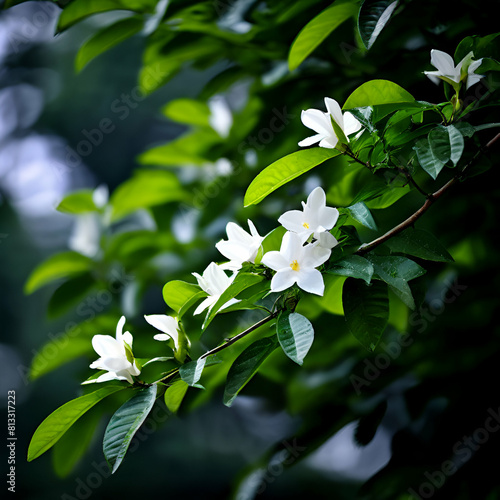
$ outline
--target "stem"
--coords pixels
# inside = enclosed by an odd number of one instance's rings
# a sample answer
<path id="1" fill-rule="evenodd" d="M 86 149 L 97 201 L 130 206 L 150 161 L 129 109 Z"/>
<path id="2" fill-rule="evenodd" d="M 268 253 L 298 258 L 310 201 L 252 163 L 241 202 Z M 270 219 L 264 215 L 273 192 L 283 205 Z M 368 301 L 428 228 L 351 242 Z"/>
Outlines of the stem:
<path id="1" fill-rule="evenodd" d="M 429 197 L 429 194 L 424 191 L 418 184 L 414 179 L 410 172 L 404 167 L 396 167 L 398 171 L 404 175 L 407 179 L 421 194 L 427 198 Z"/>
<path id="2" fill-rule="evenodd" d="M 434 203 L 438 199 L 460 180 L 467 168 L 469 168 L 479 158 L 481 154 L 485 152 L 499 141 L 500 141 L 500 133 L 495 136 L 486 144 L 484 148 L 480 149 L 460 173 L 456 175 L 438 190 L 430 195 L 426 195 L 427 197 L 426 201 L 420 208 L 404 221 L 387 232 L 383 235 L 368 243 L 361 246 L 355 253 L 359 255 L 362 255 L 370 251 L 414 224 Z"/>
<path id="3" fill-rule="evenodd" d="M 252 332 L 278 316 L 281 311 L 282 310 L 278 310 L 262 319 L 242 332 L 228 339 L 222 344 L 203 354 L 197 359 L 203 359 L 208 357 L 225 349 L 234 343 L 243 338 Z M 179 369 L 177 369 L 172 372 L 162 379 L 158 380 L 157 383 L 160 382 L 164 383 L 169 381 L 177 376 Z"/>

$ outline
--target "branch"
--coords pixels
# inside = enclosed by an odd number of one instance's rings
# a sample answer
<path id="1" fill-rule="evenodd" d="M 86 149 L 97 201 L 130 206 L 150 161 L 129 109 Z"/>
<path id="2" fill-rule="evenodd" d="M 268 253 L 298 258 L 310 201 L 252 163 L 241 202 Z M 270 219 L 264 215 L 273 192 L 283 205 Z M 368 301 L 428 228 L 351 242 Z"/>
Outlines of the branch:
<path id="1" fill-rule="evenodd" d="M 281 309 L 272 313 L 259 321 L 242 332 L 228 339 L 222 344 L 203 354 L 197 359 L 204 359 L 225 349 L 239 340 L 243 338 L 252 332 L 278 316 L 281 311 Z M 159 382 L 164 383 L 169 381 L 177 376 L 179 369 L 175 369 L 174 371 L 170 373 L 165 377 L 156 382 L 157 383 Z"/>
<path id="2" fill-rule="evenodd" d="M 367 253 L 391 238 L 414 224 L 434 203 L 437 200 L 453 186 L 459 181 L 466 169 L 470 167 L 478 159 L 480 155 L 488 150 L 500 140 L 500 132 L 488 142 L 485 147 L 479 150 L 476 154 L 460 173 L 455 176 L 437 191 L 429 195 L 428 196 L 425 202 L 420 208 L 404 221 L 378 238 L 368 243 L 361 246 L 355 253 L 361 255 Z"/>

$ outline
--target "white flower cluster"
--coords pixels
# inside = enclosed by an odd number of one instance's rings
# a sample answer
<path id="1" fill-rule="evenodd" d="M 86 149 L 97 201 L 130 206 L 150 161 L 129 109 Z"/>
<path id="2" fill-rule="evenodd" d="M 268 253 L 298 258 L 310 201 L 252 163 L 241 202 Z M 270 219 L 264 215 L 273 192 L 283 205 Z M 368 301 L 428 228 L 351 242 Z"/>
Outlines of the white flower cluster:
<path id="1" fill-rule="evenodd" d="M 339 217 L 338 209 L 326 206 L 326 195 L 321 187 L 317 187 L 309 195 L 306 203 L 302 202 L 303 209 L 287 211 L 277 220 L 287 230 L 283 237 L 279 251 L 269 251 L 262 256 L 261 263 L 275 271 L 271 284 L 271 292 L 280 292 L 296 284 L 302 289 L 313 294 L 324 295 L 324 281 L 321 273 L 317 268 L 326 262 L 330 256 L 331 250 L 338 242 L 329 231 L 333 228 Z M 248 220 L 249 233 L 232 221 L 225 226 L 228 239 L 217 242 L 216 247 L 228 261 L 222 264 L 211 262 L 202 274 L 193 273 L 200 287 L 208 295 L 194 311 L 194 316 L 211 309 L 234 280 L 244 262 L 255 263 L 264 239 L 258 232 L 252 221 Z M 118 322 L 115 338 L 108 335 L 95 335 L 92 340 L 92 345 L 101 358 L 90 364 L 91 368 L 105 370 L 103 374 L 84 383 L 125 380 L 132 384 L 134 377 L 140 374 L 141 368 L 133 356 L 132 349 L 133 338 L 130 332 L 122 333 L 126 318 L 122 316 Z M 180 349 L 181 327 L 177 318 L 166 315 L 145 315 L 146 322 L 163 333 L 154 335 L 154 339 L 161 341 L 173 341 L 174 356 Z M 239 301 L 233 298 L 224 304 L 221 310 Z M 228 276 L 225 270 L 232 271 L 232 275 Z"/>

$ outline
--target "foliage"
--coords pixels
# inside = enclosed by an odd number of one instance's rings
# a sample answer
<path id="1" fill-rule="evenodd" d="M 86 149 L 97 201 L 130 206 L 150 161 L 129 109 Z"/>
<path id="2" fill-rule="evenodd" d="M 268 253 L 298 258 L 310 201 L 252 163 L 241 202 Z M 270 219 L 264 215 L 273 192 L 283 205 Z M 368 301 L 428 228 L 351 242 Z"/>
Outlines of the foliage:
<path id="1" fill-rule="evenodd" d="M 477 256 L 463 256 L 464 245 L 480 245 L 469 220 L 462 224 L 460 215 L 471 209 L 466 190 L 488 176 L 498 131 L 495 116 L 499 100 L 495 73 L 500 70 L 498 33 L 485 32 L 486 22 L 471 37 L 469 25 L 456 9 L 437 8 L 432 2 L 340 1 L 261 2 L 151 1 L 123 1 L 91 2 L 74 0 L 62 8 L 57 28 L 58 33 L 104 11 L 125 10 L 131 15 L 95 33 L 74 57 L 80 72 L 98 56 L 130 36 L 144 35 L 143 67 L 137 78 L 143 95 L 153 93 L 187 66 L 200 70 L 212 68 L 216 74 L 195 99 L 182 98 L 165 104 L 163 116 L 186 127 L 184 134 L 167 144 L 154 144 L 137 159 L 142 166 L 100 205 L 91 190 L 67 194 L 57 209 L 78 219 L 90 216 L 100 235 L 93 250 L 77 248 L 50 257 L 33 271 L 24 288 L 27 294 L 56 281 L 60 283 L 48 306 L 53 317 L 64 313 L 87 295 L 90 288 L 109 286 L 117 269 L 132 278 L 107 311 L 89 321 L 88 329 L 72 338 L 77 351 L 54 364 L 54 369 L 78 355 L 91 356 L 91 336 L 102 333 L 99 321 L 140 317 L 147 289 L 162 285 L 165 311 L 146 310 L 147 314 L 166 313 L 179 319 L 179 328 L 165 344 L 144 342 L 150 355 L 135 359 L 142 369 L 132 385 L 121 379 L 93 386 L 99 373 L 86 380 L 88 393 L 55 410 L 37 429 L 30 444 L 29 461 L 36 458 L 53 446 L 88 409 L 119 388 L 130 396 L 113 414 L 104 435 L 104 453 L 113 472 L 120 466 L 132 438 L 154 406 L 163 400 L 171 414 L 184 415 L 208 399 L 220 396 L 227 407 L 261 377 L 270 380 L 279 371 L 287 411 L 301 416 L 301 426 L 295 435 L 308 447 L 299 460 L 303 459 L 349 422 L 359 421 L 357 436 L 364 447 L 373 439 L 386 411 L 387 387 L 413 373 L 420 384 L 403 391 L 411 423 L 425 422 L 427 408 L 438 395 L 449 401 L 448 417 L 461 400 L 456 388 L 476 359 L 493 356 L 498 330 L 485 337 L 473 360 L 453 344 L 453 335 L 438 331 L 432 339 L 427 333 L 426 305 L 437 288 L 444 298 L 451 287 L 446 276 L 461 276 L 481 265 Z M 309 293 L 297 284 L 283 291 L 272 286 L 274 273 L 263 256 L 283 250 L 284 232 L 275 221 L 287 210 L 296 210 L 309 193 L 311 184 L 324 186 L 328 207 L 338 207 L 338 218 L 333 226 L 322 229 L 337 240 L 324 263 L 315 267 L 325 286 L 324 294 Z M 324 112 L 323 97 L 332 97 L 340 103 L 345 121 L 349 114 L 361 124 L 360 131 L 349 135 L 335 116 L 328 114 L 338 146 L 299 148 L 296 143 L 307 135 L 298 111 L 316 106 Z M 393 498 L 425 478 L 403 444 L 394 444 L 393 459 L 360 490 L 374 498 Z M 262 238 L 256 255 L 235 265 L 216 254 L 213 225 L 235 220 L 242 225 L 252 217 Z M 472 50 L 482 80 L 467 88 L 467 70 L 458 86 L 442 80 L 436 88 L 422 72 L 430 67 L 430 49 L 453 52 L 455 65 Z M 232 282 L 217 292 L 191 276 L 212 261 L 224 262 Z M 375 360 L 381 345 L 399 345 L 399 353 L 390 359 L 390 367 L 372 380 L 362 375 L 365 360 Z M 136 212 L 147 213 L 154 228 L 129 231 L 120 226 Z M 195 236 L 184 240 L 170 230 L 174 225 L 193 228 Z M 421 450 L 424 465 L 447 455 L 445 450 L 433 457 L 431 448 Z M 125 341 L 123 355 L 130 362 L 142 352 Z M 163 266 L 162 255 L 179 255 L 180 266 Z M 343 371 L 334 388 L 326 373 L 336 366 Z M 431 19 L 435 12 L 451 16 L 445 28 Z M 315 232 L 301 242 L 319 248 L 323 243 Z M 192 314 L 201 300 L 212 301 L 207 312 Z M 450 356 L 465 364 L 460 371 L 441 359 Z M 231 92 L 244 86 L 244 99 L 232 103 Z M 403 350 L 407 329 L 412 337 L 412 353 Z M 486 305 L 478 303 L 479 316 L 492 314 Z M 466 338 L 475 326 L 465 321 Z M 152 330 L 134 336 L 152 338 Z M 67 450 L 70 461 L 76 464 L 73 450 Z M 308 384 L 318 374 L 319 385 Z M 234 23 L 236 5 L 241 15 Z"/>

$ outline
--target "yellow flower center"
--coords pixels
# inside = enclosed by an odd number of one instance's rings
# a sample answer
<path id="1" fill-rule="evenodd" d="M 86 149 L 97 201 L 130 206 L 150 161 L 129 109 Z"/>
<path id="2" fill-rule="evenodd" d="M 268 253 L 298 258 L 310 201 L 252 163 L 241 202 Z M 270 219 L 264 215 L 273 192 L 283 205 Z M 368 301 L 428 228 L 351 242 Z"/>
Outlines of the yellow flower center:
<path id="1" fill-rule="evenodd" d="M 307 222 L 304 222 L 303 225 L 304 228 L 309 229 L 310 226 L 309 225 Z"/>
<path id="2" fill-rule="evenodd" d="M 295 271 L 299 271 L 300 269 L 300 267 L 297 261 L 298 260 L 294 260 L 290 265 L 291 269 Z"/>

